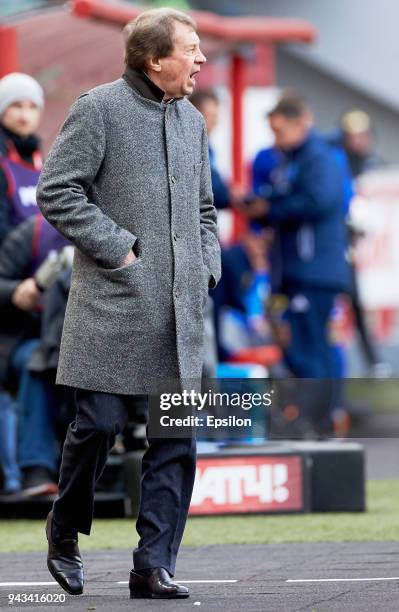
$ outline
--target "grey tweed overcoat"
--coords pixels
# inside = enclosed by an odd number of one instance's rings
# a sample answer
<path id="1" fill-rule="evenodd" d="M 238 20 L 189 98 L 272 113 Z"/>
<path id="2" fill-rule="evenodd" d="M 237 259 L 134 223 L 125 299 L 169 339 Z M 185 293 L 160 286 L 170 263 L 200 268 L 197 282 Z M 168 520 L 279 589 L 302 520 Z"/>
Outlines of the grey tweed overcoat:
<path id="1" fill-rule="evenodd" d="M 71 285 L 64 324 L 56 383 L 87 389 L 122 394 L 151 393 L 161 380 L 200 380 L 203 364 L 204 308 L 209 287 L 215 286 L 220 278 L 220 250 L 216 230 L 216 211 L 213 205 L 206 131 L 201 115 L 185 97 L 165 104 L 142 97 L 123 78 L 90 89 L 74 102 L 47 158 L 38 185 L 37 200 L 43 215 L 76 246 Z M 121 263 L 133 246 L 139 258 L 125 267 Z"/>

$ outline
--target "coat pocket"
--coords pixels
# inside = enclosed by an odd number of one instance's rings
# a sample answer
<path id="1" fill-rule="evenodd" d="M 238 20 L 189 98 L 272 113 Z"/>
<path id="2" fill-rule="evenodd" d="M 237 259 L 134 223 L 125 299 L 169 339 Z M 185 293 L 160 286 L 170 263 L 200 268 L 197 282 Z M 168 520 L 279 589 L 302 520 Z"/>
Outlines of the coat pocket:
<path id="1" fill-rule="evenodd" d="M 79 294 L 80 311 L 78 316 L 82 319 L 88 330 L 92 330 L 93 337 L 108 338 L 110 346 L 116 345 L 117 341 L 121 334 L 129 338 L 134 330 L 148 330 L 152 324 L 151 306 L 147 290 L 147 277 L 142 260 L 139 258 L 129 265 L 113 269 L 104 268 L 94 263 L 80 279 Z"/>
<path id="2" fill-rule="evenodd" d="M 87 282 L 87 291 L 109 305 L 118 308 L 124 309 L 131 299 L 140 298 L 145 298 L 145 272 L 142 258 L 138 257 L 135 261 L 130 264 L 116 268 L 107 268 L 94 264 L 89 278 Z"/>
<path id="3" fill-rule="evenodd" d="M 135 272 L 135 268 L 140 268 L 142 265 L 142 261 L 141 257 L 137 257 L 132 263 L 116 268 L 105 268 L 100 266 L 96 266 L 100 272 L 106 276 L 116 276 L 114 277 L 128 275 Z"/>

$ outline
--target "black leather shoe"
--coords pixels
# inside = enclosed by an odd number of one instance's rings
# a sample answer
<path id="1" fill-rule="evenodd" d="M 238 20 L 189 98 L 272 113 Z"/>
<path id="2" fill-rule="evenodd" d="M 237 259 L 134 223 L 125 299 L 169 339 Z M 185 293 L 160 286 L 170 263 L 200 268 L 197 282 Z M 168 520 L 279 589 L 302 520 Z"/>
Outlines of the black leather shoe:
<path id="1" fill-rule="evenodd" d="M 131 569 L 129 583 L 130 595 L 130 599 L 139 598 L 166 599 L 179 598 L 185 598 L 189 597 L 189 592 L 188 588 L 180 585 L 172 581 L 170 576 L 166 569 L 157 566 L 149 575 L 142 575 Z"/>
<path id="2" fill-rule="evenodd" d="M 48 542 L 48 548 L 47 565 L 50 572 L 54 578 L 66 592 L 72 595 L 78 595 L 83 592 L 84 576 L 82 560 L 79 551 L 77 538 L 72 534 L 64 532 L 55 536 L 54 524 L 52 518 L 53 514 L 50 510 L 46 524 L 46 534 Z"/>

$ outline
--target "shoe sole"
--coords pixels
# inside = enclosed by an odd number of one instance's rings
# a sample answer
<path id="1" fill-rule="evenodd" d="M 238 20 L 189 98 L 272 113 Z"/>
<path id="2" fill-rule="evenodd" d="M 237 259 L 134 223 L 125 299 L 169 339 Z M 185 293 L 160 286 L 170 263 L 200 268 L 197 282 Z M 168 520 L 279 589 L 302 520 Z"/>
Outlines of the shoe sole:
<path id="1" fill-rule="evenodd" d="M 130 599 L 181 599 L 189 597 L 189 593 L 165 595 L 157 595 L 150 592 L 140 591 L 130 591 Z"/>
<path id="2" fill-rule="evenodd" d="M 83 593 L 83 588 L 79 591 L 75 591 L 69 588 L 67 584 L 62 582 L 60 579 L 53 570 L 48 561 L 47 562 L 47 566 L 49 571 L 58 584 L 69 594 L 74 595 L 79 595 Z"/>

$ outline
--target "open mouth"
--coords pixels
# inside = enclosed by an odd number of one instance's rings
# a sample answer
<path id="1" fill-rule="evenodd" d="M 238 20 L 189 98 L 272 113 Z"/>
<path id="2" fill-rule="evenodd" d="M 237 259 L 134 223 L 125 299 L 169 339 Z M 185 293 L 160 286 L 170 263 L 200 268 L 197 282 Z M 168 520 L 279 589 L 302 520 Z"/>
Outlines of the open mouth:
<path id="1" fill-rule="evenodd" d="M 190 75 L 189 79 L 191 82 L 191 83 L 195 85 L 196 81 L 195 76 L 199 71 L 200 70 L 197 70 L 195 71 L 191 74 Z"/>

